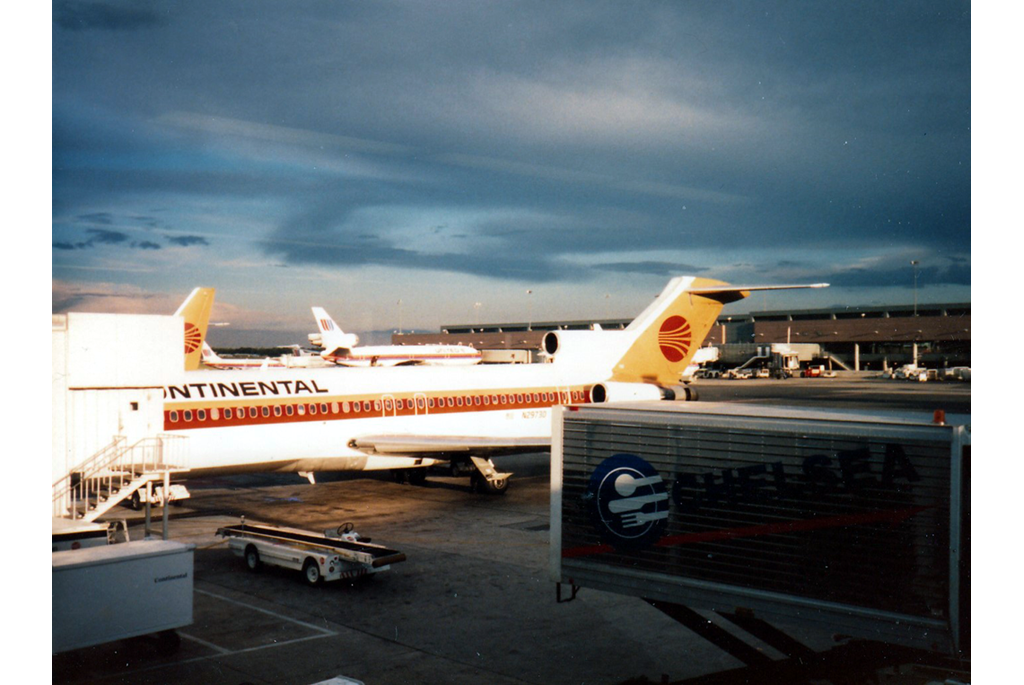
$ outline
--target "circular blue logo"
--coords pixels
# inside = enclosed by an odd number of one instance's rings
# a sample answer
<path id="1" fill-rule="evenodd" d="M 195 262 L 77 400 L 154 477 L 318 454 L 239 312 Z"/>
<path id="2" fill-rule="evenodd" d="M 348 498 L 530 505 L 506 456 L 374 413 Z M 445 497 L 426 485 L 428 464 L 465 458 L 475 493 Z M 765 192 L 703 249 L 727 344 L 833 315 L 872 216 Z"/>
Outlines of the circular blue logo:
<path id="1" fill-rule="evenodd" d="M 592 472 L 585 498 L 591 504 L 595 525 L 605 541 L 615 546 L 631 548 L 645 547 L 660 539 L 665 529 L 669 512 L 669 496 L 665 483 L 655 469 L 644 460 L 634 455 L 622 453 L 606 459 Z"/>

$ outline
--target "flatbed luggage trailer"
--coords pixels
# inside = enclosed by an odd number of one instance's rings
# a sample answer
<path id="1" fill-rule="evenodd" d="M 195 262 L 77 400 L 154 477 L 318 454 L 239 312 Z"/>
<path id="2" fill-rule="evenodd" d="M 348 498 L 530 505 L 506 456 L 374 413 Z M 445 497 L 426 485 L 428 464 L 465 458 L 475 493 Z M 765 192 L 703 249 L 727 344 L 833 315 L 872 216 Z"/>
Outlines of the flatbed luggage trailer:
<path id="1" fill-rule="evenodd" d="M 638 596 L 740 659 L 761 677 L 799 678 L 824 673 L 836 664 L 929 663 L 969 674 L 970 639 L 970 417 L 886 415 L 718 404 L 624 403 L 620 405 L 564 407 L 553 418 L 550 567 L 559 602 L 573 600 L 582 587 Z M 825 653 L 814 653 L 765 620 L 824 627 L 849 640 Z M 733 632 L 737 627 L 791 658 L 774 661 Z M 725 618 L 712 623 L 695 608 Z"/>
<path id="2" fill-rule="evenodd" d="M 267 524 L 243 522 L 239 524 L 218 529 L 216 534 L 227 538 L 230 550 L 245 560 L 247 568 L 255 572 L 264 564 L 301 571 L 306 582 L 314 586 L 325 581 L 357 578 L 389 570 L 391 564 L 406 560 L 403 553 L 360 539 L 352 530 L 351 523 L 321 533 Z"/>

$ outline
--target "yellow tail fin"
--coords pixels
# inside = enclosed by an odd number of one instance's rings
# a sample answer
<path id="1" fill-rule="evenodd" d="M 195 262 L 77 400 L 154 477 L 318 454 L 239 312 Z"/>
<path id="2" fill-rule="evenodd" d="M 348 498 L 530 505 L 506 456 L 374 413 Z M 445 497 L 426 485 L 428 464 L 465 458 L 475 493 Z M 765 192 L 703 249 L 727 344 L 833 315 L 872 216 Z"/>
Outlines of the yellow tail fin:
<path id="1" fill-rule="evenodd" d="M 634 330 L 635 339 L 613 369 L 613 381 L 634 383 L 641 382 L 670 385 L 679 383 L 681 374 L 686 368 L 716 321 L 725 301 L 718 293 L 698 294 L 693 291 L 727 285 L 719 281 L 690 277 L 673 278 L 659 297 L 627 327 L 626 331 Z M 739 299 L 747 294 L 735 293 Z"/>
<path id="2" fill-rule="evenodd" d="M 185 340 L 184 344 L 185 362 L 185 371 L 195 370 L 199 369 L 206 334 L 215 293 L 215 288 L 195 288 L 175 314 L 184 318 Z"/>
<path id="3" fill-rule="evenodd" d="M 627 350 L 615 365 L 612 380 L 623 382 L 643 382 L 664 385 L 676 384 L 715 323 L 723 305 L 745 298 L 753 291 L 829 287 L 824 283 L 800 285 L 732 286 L 721 281 L 692 277 L 677 277 L 672 280 L 658 298 L 624 330 L 634 336 Z"/>

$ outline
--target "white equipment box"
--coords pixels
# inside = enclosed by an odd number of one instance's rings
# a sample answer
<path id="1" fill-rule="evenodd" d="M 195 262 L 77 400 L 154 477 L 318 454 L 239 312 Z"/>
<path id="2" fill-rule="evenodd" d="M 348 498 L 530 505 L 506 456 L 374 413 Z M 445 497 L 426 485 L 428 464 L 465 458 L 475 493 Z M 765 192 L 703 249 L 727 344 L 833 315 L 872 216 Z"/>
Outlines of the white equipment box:
<path id="1" fill-rule="evenodd" d="M 193 623 L 193 545 L 161 540 L 145 540 L 52 553 L 52 654 L 132 637 L 169 631 Z"/>

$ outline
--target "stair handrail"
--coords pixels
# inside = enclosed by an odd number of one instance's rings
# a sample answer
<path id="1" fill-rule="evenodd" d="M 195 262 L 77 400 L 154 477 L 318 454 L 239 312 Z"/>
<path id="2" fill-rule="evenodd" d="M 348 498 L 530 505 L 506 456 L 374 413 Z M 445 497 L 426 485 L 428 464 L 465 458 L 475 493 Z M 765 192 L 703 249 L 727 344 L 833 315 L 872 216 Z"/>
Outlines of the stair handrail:
<path id="1" fill-rule="evenodd" d="M 71 480 L 73 475 L 95 470 L 96 464 L 105 464 L 121 450 L 126 442 L 126 437 L 122 435 L 114 435 L 112 442 L 101 448 L 95 453 L 76 466 L 70 469 L 67 474 L 53 483 L 53 488 L 56 490 L 63 482 Z"/>
<path id="2" fill-rule="evenodd" d="M 186 437 L 168 434 L 160 434 L 154 437 L 144 438 L 128 447 L 124 436 L 115 436 L 112 442 L 71 470 L 66 476 L 54 483 L 53 506 L 53 516 L 58 517 L 69 516 L 73 519 L 86 518 L 85 508 L 104 491 L 108 493 L 119 492 L 141 475 L 187 470 Z M 117 500 L 125 498 L 123 493 Z"/>

